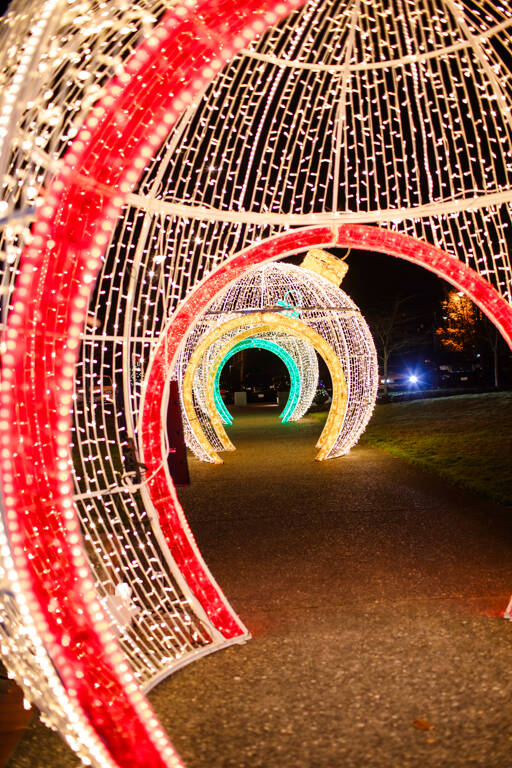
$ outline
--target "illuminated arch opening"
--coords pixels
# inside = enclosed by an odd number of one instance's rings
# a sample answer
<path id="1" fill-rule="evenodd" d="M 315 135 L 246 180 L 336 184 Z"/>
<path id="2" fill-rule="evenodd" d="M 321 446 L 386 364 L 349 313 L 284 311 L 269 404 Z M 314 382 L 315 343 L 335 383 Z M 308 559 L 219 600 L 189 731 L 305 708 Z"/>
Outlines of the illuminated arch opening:
<path id="1" fill-rule="evenodd" d="M 235 334 L 231 341 L 221 348 L 211 367 L 208 377 L 206 389 L 206 396 L 207 406 L 212 418 L 212 425 L 219 436 L 225 450 L 232 450 L 234 447 L 226 434 L 219 416 L 214 407 L 215 388 L 220 376 L 221 367 L 230 351 L 232 343 L 236 345 L 245 343 L 244 339 L 250 331 L 246 331 L 239 334 Z M 304 388 L 300 376 L 299 369 L 292 356 L 289 356 L 296 371 L 295 389 L 291 387 L 289 398 L 283 413 L 294 414 L 294 419 L 299 418 L 294 412 L 299 404 L 299 399 Z M 310 392 L 302 404 L 303 408 L 299 412 L 302 416 L 304 406 L 314 398 L 314 392 Z M 294 334 L 292 337 L 303 344 L 307 341 L 304 335 L 299 336 Z M 280 338 L 283 334 L 274 333 L 272 338 Z M 270 335 L 271 328 L 267 328 L 266 333 Z M 314 358 L 316 364 L 316 355 L 312 349 Z M 281 346 L 273 341 L 272 345 Z M 311 348 L 308 342 L 308 353 Z"/>
<path id="2" fill-rule="evenodd" d="M 235 449 L 226 432 L 215 406 L 212 379 L 212 369 L 211 364 L 206 371 L 203 396 L 204 400 L 204 408 L 206 412 L 208 421 L 202 420 L 202 427 L 204 432 L 206 422 L 213 429 L 214 440 L 211 439 L 211 432 L 208 437 L 211 447 L 216 450 L 215 444 L 218 439 L 218 450 L 224 450 L 231 451 Z M 252 326 L 248 330 L 245 326 L 239 333 L 237 328 L 234 333 L 222 334 L 217 340 L 218 344 L 205 344 L 205 353 L 198 363 L 194 376 L 194 386 L 197 379 L 197 374 L 202 366 L 206 367 L 205 362 L 209 353 L 213 348 L 215 352 L 215 357 L 212 363 L 220 362 L 219 351 L 226 353 L 231 349 L 231 345 L 253 337 L 256 332 L 267 333 L 271 330 L 268 326 Z M 203 458 L 195 449 L 199 441 L 194 440 L 186 442 L 199 458 Z M 230 341 L 225 343 L 223 347 L 218 346 L 224 342 L 224 337 L 230 337 Z M 187 416 L 185 411 L 186 424 L 190 427 Z M 183 402 L 183 386 L 181 394 Z M 198 392 L 195 385 L 194 393 Z M 205 456 L 210 459 L 209 453 Z"/>
<path id="3" fill-rule="evenodd" d="M 213 387 L 214 391 L 213 396 L 214 404 L 220 418 L 229 425 L 234 421 L 225 406 L 220 393 L 220 379 L 224 367 L 231 358 L 240 352 L 249 349 L 261 349 L 271 352 L 281 360 L 287 368 L 290 380 L 290 390 L 288 400 L 280 414 L 281 422 L 286 423 L 292 414 L 299 400 L 301 389 L 300 375 L 296 362 L 284 348 L 275 342 L 264 338 L 252 337 L 244 341 L 240 341 L 225 354 L 218 365 L 214 363 L 215 373 L 211 372 L 214 378 Z"/>
<path id="4" fill-rule="evenodd" d="M 210 345 L 201 359 L 194 377 L 193 391 L 197 415 L 201 417 L 202 425 L 212 446 L 218 450 L 235 450 L 227 435 L 215 406 L 214 396 L 215 386 L 212 394 L 212 366 L 218 365 L 233 346 L 238 343 L 255 336 L 277 343 L 288 352 L 294 361 L 299 371 L 300 386 L 295 407 L 290 413 L 290 419 L 299 420 L 310 407 L 316 392 L 318 377 L 318 363 L 315 351 L 304 337 L 292 336 L 272 330 L 268 327 L 251 326 L 250 328 L 225 334 L 218 339 L 217 343 Z M 198 444 L 190 434 L 188 421 L 184 413 L 186 443 L 199 459 L 205 460 L 204 454 L 197 450 Z"/>
<path id="5" fill-rule="evenodd" d="M 174 359 L 181 339 L 189 330 L 200 313 L 204 312 L 215 296 L 231 282 L 252 266 L 267 260 L 278 259 L 316 247 L 323 248 L 334 247 L 373 250 L 410 261 L 431 271 L 466 293 L 496 325 L 512 348 L 512 308 L 488 282 L 469 267 L 435 246 L 407 235 L 371 226 L 342 224 L 337 227 L 311 227 L 281 234 L 243 250 L 228 260 L 211 275 L 204 279 L 176 311 L 154 352 L 146 380 L 141 415 L 140 430 L 144 460 L 151 475 L 147 490 L 163 530 L 169 538 L 180 524 L 182 512 L 169 475 L 161 460 L 162 404 L 166 402 L 166 384 L 168 372 L 168 361 Z"/>
<path id="6" fill-rule="evenodd" d="M 333 390 L 332 401 L 329 415 L 317 445 L 320 450 L 316 458 L 320 461 L 327 458 L 341 429 L 346 410 L 347 394 L 345 378 L 337 356 L 327 342 L 315 331 L 297 319 L 270 312 L 255 312 L 250 314 L 250 321 L 247 316 L 226 321 L 217 327 L 197 346 L 189 360 L 183 382 L 183 399 L 186 415 L 197 440 L 212 463 L 219 464 L 223 461 L 211 446 L 203 430 L 194 408 L 192 395 L 194 375 L 202 357 L 210 345 L 227 332 L 247 325 L 248 322 L 285 331 L 290 334 L 306 338 L 323 358 L 331 376 Z"/>

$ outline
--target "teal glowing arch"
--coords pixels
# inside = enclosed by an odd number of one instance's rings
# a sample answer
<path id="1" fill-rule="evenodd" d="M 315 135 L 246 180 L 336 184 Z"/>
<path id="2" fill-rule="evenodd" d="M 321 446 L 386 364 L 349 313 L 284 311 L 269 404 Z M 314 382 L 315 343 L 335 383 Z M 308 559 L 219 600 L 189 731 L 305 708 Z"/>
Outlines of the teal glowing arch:
<path id="1" fill-rule="evenodd" d="M 223 422 L 230 425 L 234 422 L 222 399 L 219 386 L 220 378 L 223 369 L 228 360 L 240 351 L 249 348 L 261 348 L 273 353 L 281 359 L 287 367 L 290 378 L 290 393 L 287 403 L 280 416 L 283 423 L 288 421 L 296 406 L 300 397 L 301 385 L 299 370 L 295 361 L 285 349 L 275 342 L 263 338 L 251 337 L 239 342 L 226 354 L 216 372 L 214 384 L 214 399 L 215 405 Z"/>

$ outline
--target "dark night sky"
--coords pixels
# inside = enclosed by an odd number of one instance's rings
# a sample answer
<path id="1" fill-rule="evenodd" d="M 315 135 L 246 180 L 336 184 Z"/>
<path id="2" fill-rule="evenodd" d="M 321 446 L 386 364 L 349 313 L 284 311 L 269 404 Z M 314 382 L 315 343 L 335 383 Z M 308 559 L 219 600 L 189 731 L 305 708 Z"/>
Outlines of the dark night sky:
<path id="1" fill-rule="evenodd" d="M 352 251 L 348 257 L 349 270 L 341 286 L 359 307 L 364 316 L 374 309 L 390 302 L 396 297 L 405 297 L 414 296 L 416 305 L 432 316 L 438 308 L 446 289 L 450 287 L 445 281 L 423 268 L 401 259 L 384 254 L 361 251 Z M 340 251 L 336 255 L 344 255 Z"/>
<path id="2" fill-rule="evenodd" d="M 349 270 L 341 285 L 341 289 L 349 295 L 364 315 L 393 302 L 396 297 L 415 297 L 416 307 L 432 317 L 437 310 L 446 290 L 450 287 L 448 283 L 427 270 L 402 259 L 380 253 L 352 250 L 348 256 Z M 304 254 L 284 260 L 292 263 L 300 264 L 305 255 Z M 330 253 L 341 258 L 345 257 L 346 251 L 328 249 Z"/>

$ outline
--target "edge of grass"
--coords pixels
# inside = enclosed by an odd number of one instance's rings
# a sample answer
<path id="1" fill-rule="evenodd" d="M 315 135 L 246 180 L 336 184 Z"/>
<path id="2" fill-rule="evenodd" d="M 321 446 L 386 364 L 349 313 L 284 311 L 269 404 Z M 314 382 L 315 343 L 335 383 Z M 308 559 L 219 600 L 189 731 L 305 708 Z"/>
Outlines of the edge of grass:
<path id="1" fill-rule="evenodd" d="M 360 443 L 378 448 L 454 485 L 505 506 L 512 506 L 512 392 L 494 392 L 481 394 L 465 394 L 454 396 L 419 399 L 378 405 L 366 431 L 361 435 Z M 317 411 L 306 417 L 322 424 L 329 411 Z M 482 470 L 475 474 L 475 460 Z"/>

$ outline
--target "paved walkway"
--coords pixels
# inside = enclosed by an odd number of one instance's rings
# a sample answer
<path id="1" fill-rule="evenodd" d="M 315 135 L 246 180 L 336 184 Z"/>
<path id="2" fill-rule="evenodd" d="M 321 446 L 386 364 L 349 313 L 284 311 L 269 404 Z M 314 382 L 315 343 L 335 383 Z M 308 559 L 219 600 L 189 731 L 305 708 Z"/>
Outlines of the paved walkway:
<path id="1" fill-rule="evenodd" d="M 317 422 L 281 425 L 272 409 L 260 408 L 236 419 L 230 433 L 238 451 L 223 455 L 227 462 L 219 468 L 191 462 L 192 486 L 180 494 L 200 546 L 211 569 L 255 637 L 247 645 L 213 655 L 185 669 L 159 687 L 151 697 L 188 768 L 300 768 L 362 768 L 368 766 L 387 768 L 510 768 L 512 764 L 512 624 L 495 617 L 512 592 L 512 530 L 502 509 L 482 502 L 376 449 L 360 446 L 343 459 L 314 463 Z"/>
<path id="2" fill-rule="evenodd" d="M 188 768 L 471 768 L 510 768 L 512 764 L 512 624 L 497 618 L 512 591 L 512 528 L 505 509 L 487 504 L 375 449 L 359 446 L 342 459 L 317 464 L 314 460 L 319 424 L 311 420 L 281 426 L 276 409 L 255 408 L 236 416 L 230 435 L 239 450 L 224 455 L 226 463 L 218 467 L 191 461 L 192 486 L 179 492 L 205 559 L 254 636 L 248 644 L 214 654 L 180 671 L 150 694 L 152 702 Z M 38 762 L 42 735 L 38 730 L 24 740 L 9 768 L 56 768 L 71 764 L 60 747 L 53 762 Z"/>

